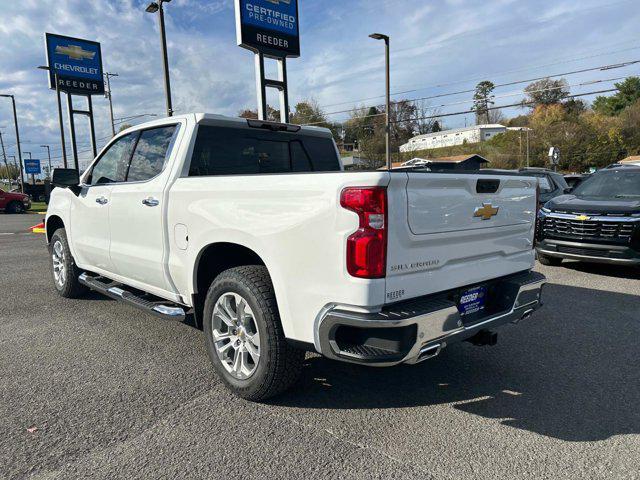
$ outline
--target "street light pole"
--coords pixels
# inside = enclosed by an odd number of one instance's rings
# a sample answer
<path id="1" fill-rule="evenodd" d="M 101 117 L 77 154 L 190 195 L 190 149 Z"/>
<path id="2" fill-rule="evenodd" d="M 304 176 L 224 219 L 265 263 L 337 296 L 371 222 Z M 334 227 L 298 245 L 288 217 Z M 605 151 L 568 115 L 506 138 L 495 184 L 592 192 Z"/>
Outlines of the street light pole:
<path id="1" fill-rule="evenodd" d="M 109 101 L 110 115 L 112 131 L 112 135 L 115 136 L 116 132 L 115 131 L 114 117 L 112 100 L 112 96 L 110 82 L 110 77 L 115 77 L 119 75 L 116 73 L 105 72 L 105 76 L 107 85 L 107 91 L 105 94 Z"/>
<path id="2" fill-rule="evenodd" d="M 390 40 L 389 36 L 383 34 L 375 33 L 368 36 L 376 40 L 384 40 L 385 44 L 385 60 L 386 82 L 386 106 L 385 104 L 386 112 L 385 134 L 386 150 L 386 165 L 388 170 L 392 169 L 390 137 L 391 133 L 390 120 L 390 103 L 391 105 L 390 96 Z"/>
<path id="3" fill-rule="evenodd" d="M 24 193 L 24 181 L 23 170 L 22 155 L 20 143 L 19 130 L 17 116 L 15 100 L 14 96 L 9 94 L 0 94 L 0 97 L 4 97 L 11 98 L 12 101 L 13 111 L 15 130 L 17 146 L 18 156 L 20 164 L 20 174 L 21 188 L 21 192 Z"/>
<path id="4" fill-rule="evenodd" d="M 39 145 L 43 148 L 46 148 L 48 152 L 48 165 L 49 169 L 48 174 L 49 179 L 51 179 L 52 164 L 51 163 L 50 149 L 49 145 Z"/>
<path id="5" fill-rule="evenodd" d="M 152 2 L 147 6 L 146 11 L 150 13 L 159 13 L 159 27 L 161 46 L 163 66 L 165 90 L 167 114 L 169 117 L 173 115 L 169 71 L 166 37 L 164 18 L 163 4 L 172 0 L 159 0 L 156 2 Z"/>

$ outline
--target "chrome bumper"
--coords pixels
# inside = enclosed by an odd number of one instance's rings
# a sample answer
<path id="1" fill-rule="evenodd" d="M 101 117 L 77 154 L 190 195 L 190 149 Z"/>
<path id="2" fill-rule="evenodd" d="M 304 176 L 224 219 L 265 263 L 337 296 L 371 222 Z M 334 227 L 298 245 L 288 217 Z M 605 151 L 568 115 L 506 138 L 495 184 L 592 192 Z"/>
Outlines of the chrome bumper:
<path id="1" fill-rule="evenodd" d="M 547 278 L 536 272 L 527 272 L 493 281 L 501 302 L 499 310 L 469 322 L 460 316 L 456 303 L 450 299 L 449 292 L 428 296 L 389 306 L 377 313 L 358 313 L 334 307 L 324 312 L 317 324 L 315 340 L 317 350 L 326 357 L 338 360 L 375 366 L 390 366 L 402 363 L 413 364 L 436 356 L 443 348 L 452 343 L 469 339 L 480 332 L 511 322 L 515 323 L 528 317 L 542 305 L 541 290 Z M 366 338 L 365 343 L 351 342 L 341 339 L 341 330 L 349 332 L 350 337 Z M 380 342 L 379 336 L 388 337 Z"/>

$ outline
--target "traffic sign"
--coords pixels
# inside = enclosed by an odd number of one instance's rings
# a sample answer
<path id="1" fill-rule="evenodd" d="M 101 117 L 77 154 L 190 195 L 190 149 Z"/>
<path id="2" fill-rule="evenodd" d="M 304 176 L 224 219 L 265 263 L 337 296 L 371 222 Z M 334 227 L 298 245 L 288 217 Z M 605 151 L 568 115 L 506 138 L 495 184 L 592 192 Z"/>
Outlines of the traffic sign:
<path id="1" fill-rule="evenodd" d="M 560 149 L 557 147 L 551 147 L 548 155 L 550 159 L 550 163 L 553 165 L 557 165 L 559 164 L 560 154 Z"/>
<path id="2" fill-rule="evenodd" d="M 46 50 L 49 69 L 49 87 L 55 90 L 55 74 L 57 74 L 59 89 L 65 92 L 84 95 L 105 94 L 100 43 L 92 41 L 49 33 L 45 33 L 45 40 Z"/>
<path id="3" fill-rule="evenodd" d="M 238 45 L 258 53 L 275 58 L 300 57 L 298 0 L 236 0 L 236 28 Z"/>
<path id="4" fill-rule="evenodd" d="M 24 159 L 23 161 L 26 175 L 27 174 L 41 174 L 41 166 L 40 159 Z"/>

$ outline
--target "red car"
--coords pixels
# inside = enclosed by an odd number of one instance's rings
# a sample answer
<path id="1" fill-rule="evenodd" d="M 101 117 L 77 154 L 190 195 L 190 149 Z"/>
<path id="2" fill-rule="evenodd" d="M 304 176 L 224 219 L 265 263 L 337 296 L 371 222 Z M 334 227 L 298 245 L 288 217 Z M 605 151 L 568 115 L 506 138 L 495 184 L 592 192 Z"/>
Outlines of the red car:
<path id="1" fill-rule="evenodd" d="M 7 213 L 21 213 L 31 208 L 31 201 L 28 195 L 16 192 L 6 192 L 0 188 L 0 211 L 3 211 Z"/>

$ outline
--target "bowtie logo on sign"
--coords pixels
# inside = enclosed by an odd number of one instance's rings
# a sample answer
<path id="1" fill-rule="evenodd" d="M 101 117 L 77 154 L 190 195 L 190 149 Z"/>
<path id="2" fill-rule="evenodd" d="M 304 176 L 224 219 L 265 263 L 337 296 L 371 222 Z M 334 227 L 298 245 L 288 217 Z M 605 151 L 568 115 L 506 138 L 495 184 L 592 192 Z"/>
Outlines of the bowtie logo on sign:
<path id="1" fill-rule="evenodd" d="M 290 5 L 291 1 L 292 0 L 267 0 L 267 1 L 276 5 L 279 5 L 281 2 L 285 4 Z"/>
<path id="2" fill-rule="evenodd" d="M 65 46 L 59 45 L 55 47 L 55 53 L 61 55 L 67 55 L 70 59 L 81 60 L 86 59 L 93 60 L 96 54 L 97 53 L 88 50 L 84 50 L 81 46 L 75 45 L 69 45 Z"/>

